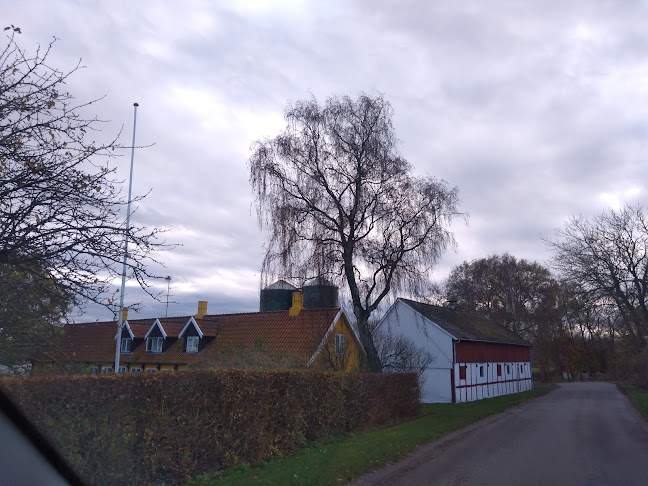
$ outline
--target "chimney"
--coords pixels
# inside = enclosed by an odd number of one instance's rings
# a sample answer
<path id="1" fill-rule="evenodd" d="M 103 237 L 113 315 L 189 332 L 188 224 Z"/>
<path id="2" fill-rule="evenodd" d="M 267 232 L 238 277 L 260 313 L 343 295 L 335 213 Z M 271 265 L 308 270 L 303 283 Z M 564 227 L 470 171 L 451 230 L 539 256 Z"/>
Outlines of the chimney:
<path id="1" fill-rule="evenodd" d="M 300 291 L 295 291 L 292 295 L 292 305 L 289 311 L 289 316 L 298 316 L 303 308 L 303 293 Z"/>
<path id="2" fill-rule="evenodd" d="M 127 321 L 128 313 L 128 309 L 127 307 L 123 307 L 122 310 L 122 323 Z"/>
<path id="3" fill-rule="evenodd" d="M 194 316 L 196 319 L 200 319 L 204 317 L 207 313 L 207 308 L 208 302 L 206 301 L 199 301 L 198 304 L 198 311 L 196 315 Z"/>

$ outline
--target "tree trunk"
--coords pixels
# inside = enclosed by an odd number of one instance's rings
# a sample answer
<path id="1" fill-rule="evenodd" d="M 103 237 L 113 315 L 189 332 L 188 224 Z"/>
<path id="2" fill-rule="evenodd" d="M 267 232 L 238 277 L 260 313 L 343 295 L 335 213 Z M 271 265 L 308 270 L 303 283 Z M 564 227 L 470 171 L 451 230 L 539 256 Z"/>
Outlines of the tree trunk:
<path id="1" fill-rule="evenodd" d="M 356 317 L 361 340 L 367 355 L 368 363 L 371 372 L 382 373 L 382 364 L 372 338 L 368 323 L 368 317 L 369 317 L 363 309 L 354 307 L 354 313 Z"/>

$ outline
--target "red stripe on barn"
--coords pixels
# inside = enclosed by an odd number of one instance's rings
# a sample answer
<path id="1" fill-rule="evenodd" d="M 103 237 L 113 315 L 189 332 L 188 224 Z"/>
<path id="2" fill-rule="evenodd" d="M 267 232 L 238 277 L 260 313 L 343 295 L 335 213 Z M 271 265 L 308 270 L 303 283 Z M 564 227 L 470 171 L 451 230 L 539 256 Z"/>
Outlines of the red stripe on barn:
<path id="1" fill-rule="evenodd" d="M 529 378 L 523 378 L 521 379 L 505 380 L 501 381 L 491 382 L 481 383 L 466 385 L 457 385 L 456 387 L 457 389 L 464 388 L 472 388 L 480 386 L 493 385 L 503 383 L 521 382 L 526 381 L 530 381 L 533 379 Z"/>
<path id="2" fill-rule="evenodd" d="M 468 363 L 503 362 L 529 362 L 529 346 L 471 341 L 458 341 L 455 346 L 455 362 Z"/>

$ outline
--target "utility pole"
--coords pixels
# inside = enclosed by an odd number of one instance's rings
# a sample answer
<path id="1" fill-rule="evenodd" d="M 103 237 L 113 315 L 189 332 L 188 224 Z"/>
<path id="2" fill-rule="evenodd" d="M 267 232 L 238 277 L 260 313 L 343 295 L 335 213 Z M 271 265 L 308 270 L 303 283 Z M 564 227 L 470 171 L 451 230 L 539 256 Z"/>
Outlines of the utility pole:
<path id="1" fill-rule="evenodd" d="M 133 170 L 135 144 L 136 122 L 138 103 L 134 103 L 134 119 L 131 156 L 130 172 L 128 196 L 126 225 L 124 239 L 124 251 L 123 264 L 118 321 L 118 326 L 116 338 L 116 346 L 114 370 L 115 374 L 119 374 L 121 343 L 121 337 L 123 326 L 123 316 L 124 300 L 126 277 L 127 267 L 128 245 L 130 221 L 130 216 Z"/>

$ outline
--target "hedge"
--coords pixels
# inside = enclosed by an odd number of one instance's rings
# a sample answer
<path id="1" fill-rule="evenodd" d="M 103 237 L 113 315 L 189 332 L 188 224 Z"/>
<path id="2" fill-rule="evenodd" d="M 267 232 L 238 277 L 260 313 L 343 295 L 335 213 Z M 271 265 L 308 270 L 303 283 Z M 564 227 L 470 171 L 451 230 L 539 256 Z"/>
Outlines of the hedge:
<path id="1" fill-rule="evenodd" d="M 255 463 L 275 455 L 289 454 L 299 447 L 369 427 L 386 425 L 416 415 L 420 412 L 418 385 L 415 374 L 346 374 L 310 371 L 244 371 L 228 370 L 145 374 L 64 376 L 4 379 L 1 383 L 26 414 L 61 451 L 89 484 L 177 484 L 195 475 L 244 463 Z"/>

